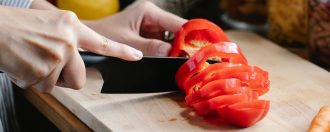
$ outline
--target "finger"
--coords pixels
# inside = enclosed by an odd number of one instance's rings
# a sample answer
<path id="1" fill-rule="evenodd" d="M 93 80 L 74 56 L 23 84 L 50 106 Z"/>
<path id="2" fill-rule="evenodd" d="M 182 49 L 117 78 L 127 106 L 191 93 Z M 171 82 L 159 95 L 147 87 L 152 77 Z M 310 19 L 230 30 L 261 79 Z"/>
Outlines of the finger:
<path id="1" fill-rule="evenodd" d="M 79 33 L 80 33 L 79 38 L 79 47 L 95 53 L 107 56 L 111 56 L 123 59 L 132 61 L 139 60 L 141 59 L 143 55 L 142 52 L 124 44 L 119 43 L 106 38 L 101 35 L 100 35 L 87 27 L 81 23 L 81 27 Z"/>
<path id="2" fill-rule="evenodd" d="M 157 26 L 145 24 L 147 22 L 143 21 L 145 22 L 140 26 L 142 26 L 140 30 L 140 35 L 145 38 L 150 38 L 157 39 L 161 40 L 165 38 L 163 37 L 164 35 L 165 30 L 157 25 Z"/>
<path id="3" fill-rule="evenodd" d="M 168 56 L 169 52 L 171 49 L 171 45 L 169 43 L 156 39 L 149 39 L 138 36 L 134 36 L 136 37 L 132 37 L 132 41 L 134 42 L 133 48 L 134 47 L 142 51 L 145 55 L 150 56 Z"/>
<path id="4" fill-rule="evenodd" d="M 65 88 L 69 88 L 72 86 L 66 82 L 63 77 L 64 76 L 60 76 L 56 84 L 58 86 Z"/>
<path id="5" fill-rule="evenodd" d="M 85 68 L 84 63 L 77 50 L 73 55 L 71 59 L 65 65 L 63 68 L 61 76 L 63 76 L 62 77 L 59 82 L 60 86 L 63 86 L 68 87 L 74 89 L 81 89 L 84 85 L 86 81 L 86 72 Z"/>
<path id="6" fill-rule="evenodd" d="M 181 27 L 183 24 L 187 22 L 187 20 L 173 14 L 165 11 L 156 6 L 156 5 L 153 4 L 149 7 L 153 9 L 146 11 L 146 17 L 151 19 L 152 22 L 156 22 L 157 23 L 166 30 L 167 30 L 174 33 L 178 31 Z"/>
<path id="7" fill-rule="evenodd" d="M 44 79 L 41 81 L 33 85 L 33 87 L 40 91 L 40 92 L 47 93 L 51 92 L 55 85 L 60 75 L 61 71 L 63 67 L 63 65 L 60 65 L 54 69 L 49 75 L 49 76 Z"/>

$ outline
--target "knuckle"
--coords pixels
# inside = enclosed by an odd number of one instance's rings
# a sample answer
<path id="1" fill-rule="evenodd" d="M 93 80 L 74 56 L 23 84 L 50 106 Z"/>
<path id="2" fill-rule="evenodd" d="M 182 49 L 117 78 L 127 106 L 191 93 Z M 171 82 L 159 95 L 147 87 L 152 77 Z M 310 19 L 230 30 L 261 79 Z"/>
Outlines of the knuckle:
<path id="1" fill-rule="evenodd" d="M 100 50 L 104 52 L 105 51 L 109 48 L 109 43 L 107 42 L 103 42 L 100 46 Z"/>
<path id="2" fill-rule="evenodd" d="M 46 65 L 49 72 L 50 71 L 54 69 L 56 67 L 62 62 L 64 61 L 64 56 L 63 51 L 57 51 L 55 50 L 51 51 L 51 49 L 47 55 L 47 60 L 45 60 L 45 62 L 47 61 L 48 63 L 45 63 L 45 67 Z"/>
<path id="3" fill-rule="evenodd" d="M 74 12 L 70 11 L 62 11 L 61 18 L 61 20 L 65 23 L 69 24 L 73 24 L 77 22 L 78 22 L 78 18 L 76 14 Z"/>
<path id="4" fill-rule="evenodd" d="M 79 24 L 79 19 L 77 17 L 73 12 L 67 11 L 63 11 L 57 23 L 56 27 L 56 32 L 60 38 L 60 39 L 64 40 L 69 41 L 69 42 L 74 40 L 77 34 L 75 31 L 75 26 L 78 22 Z"/>
<path id="5" fill-rule="evenodd" d="M 99 52 L 102 54 L 106 54 L 107 51 L 109 51 L 110 45 L 110 43 L 108 39 L 104 37 L 101 43 L 98 48 Z"/>
<path id="6" fill-rule="evenodd" d="M 54 64 L 52 65 L 55 66 L 56 66 L 63 61 L 64 57 L 62 53 L 58 52 L 55 52 L 51 54 L 51 59 L 52 59 Z"/>

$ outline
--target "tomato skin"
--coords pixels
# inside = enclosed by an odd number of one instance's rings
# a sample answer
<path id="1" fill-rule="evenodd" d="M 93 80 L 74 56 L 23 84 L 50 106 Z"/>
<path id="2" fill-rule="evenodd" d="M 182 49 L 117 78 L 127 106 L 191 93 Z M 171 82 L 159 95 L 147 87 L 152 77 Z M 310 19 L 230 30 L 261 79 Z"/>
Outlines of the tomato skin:
<path id="1" fill-rule="evenodd" d="M 222 29 L 213 23 L 207 20 L 203 19 L 192 19 L 185 23 L 182 27 L 176 34 L 174 40 L 172 44 L 172 49 L 170 52 L 170 56 L 176 57 L 179 56 L 185 47 L 190 45 L 186 45 L 192 40 L 196 40 L 208 42 L 210 44 L 216 43 L 219 42 L 228 42 L 229 40 Z"/>

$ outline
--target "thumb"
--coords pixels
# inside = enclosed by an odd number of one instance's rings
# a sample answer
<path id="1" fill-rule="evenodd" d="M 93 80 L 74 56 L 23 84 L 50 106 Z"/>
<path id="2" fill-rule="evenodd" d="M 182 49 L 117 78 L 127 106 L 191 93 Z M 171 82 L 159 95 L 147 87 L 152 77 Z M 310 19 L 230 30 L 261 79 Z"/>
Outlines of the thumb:
<path id="1" fill-rule="evenodd" d="M 142 52 L 124 44 L 117 42 L 111 40 L 97 33 L 86 26 L 82 24 L 79 25 L 82 25 L 78 28 L 78 32 L 79 48 L 81 48 L 101 55 L 110 56 L 132 61 L 140 60 L 143 56 Z"/>
<path id="2" fill-rule="evenodd" d="M 168 56 L 169 53 L 171 49 L 171 45 L 169 43 L 156 39 L 149 39 L 138 36 L 136 36 L 132 38 L 132 41 L 134 45 L 130 45 L 142 51 L 145 55 L 150 56 Z"/>

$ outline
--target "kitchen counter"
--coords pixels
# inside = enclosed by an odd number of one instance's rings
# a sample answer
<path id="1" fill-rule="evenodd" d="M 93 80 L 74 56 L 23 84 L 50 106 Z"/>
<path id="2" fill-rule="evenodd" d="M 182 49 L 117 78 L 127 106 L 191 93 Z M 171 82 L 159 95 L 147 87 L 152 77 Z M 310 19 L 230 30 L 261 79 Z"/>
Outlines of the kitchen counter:
<path id="1" fill-rule="evenodd" d="M 224 124 L 213 124 L 205 122 L 202 118 L 198 116 L 184 104 L 184 95 L 179 92 L 151 93 L 152 94 L 99 94 L 103 83 L 100 73 L 94 69 L 87 69 L 87 82 L 85 87 L 78 91 L 56 87 L 51 94 L 41 94 L 32 89 L 21 92 L 33 104 L 57 126 L 62 130 L 90 131 L 91 129 L 95 131 L 199 131 L 284 131 L 306 131 L 313 117 L 318 111 L 320 107 L 326 104 L 330 104 L 330 73 L 323 69 L 263 38 L 251 32 L 235 31 L 228 31 L 227 33 L 231 40 L 240 46 L 247 58 L 250 64 L 259 66 L 269 72 L 271 82 L 270 91 L 260 98 L 271 100 L 271 108 L 268 114 L 262 121 L 251 127 L 244 129 L 234 127 Z"/>

